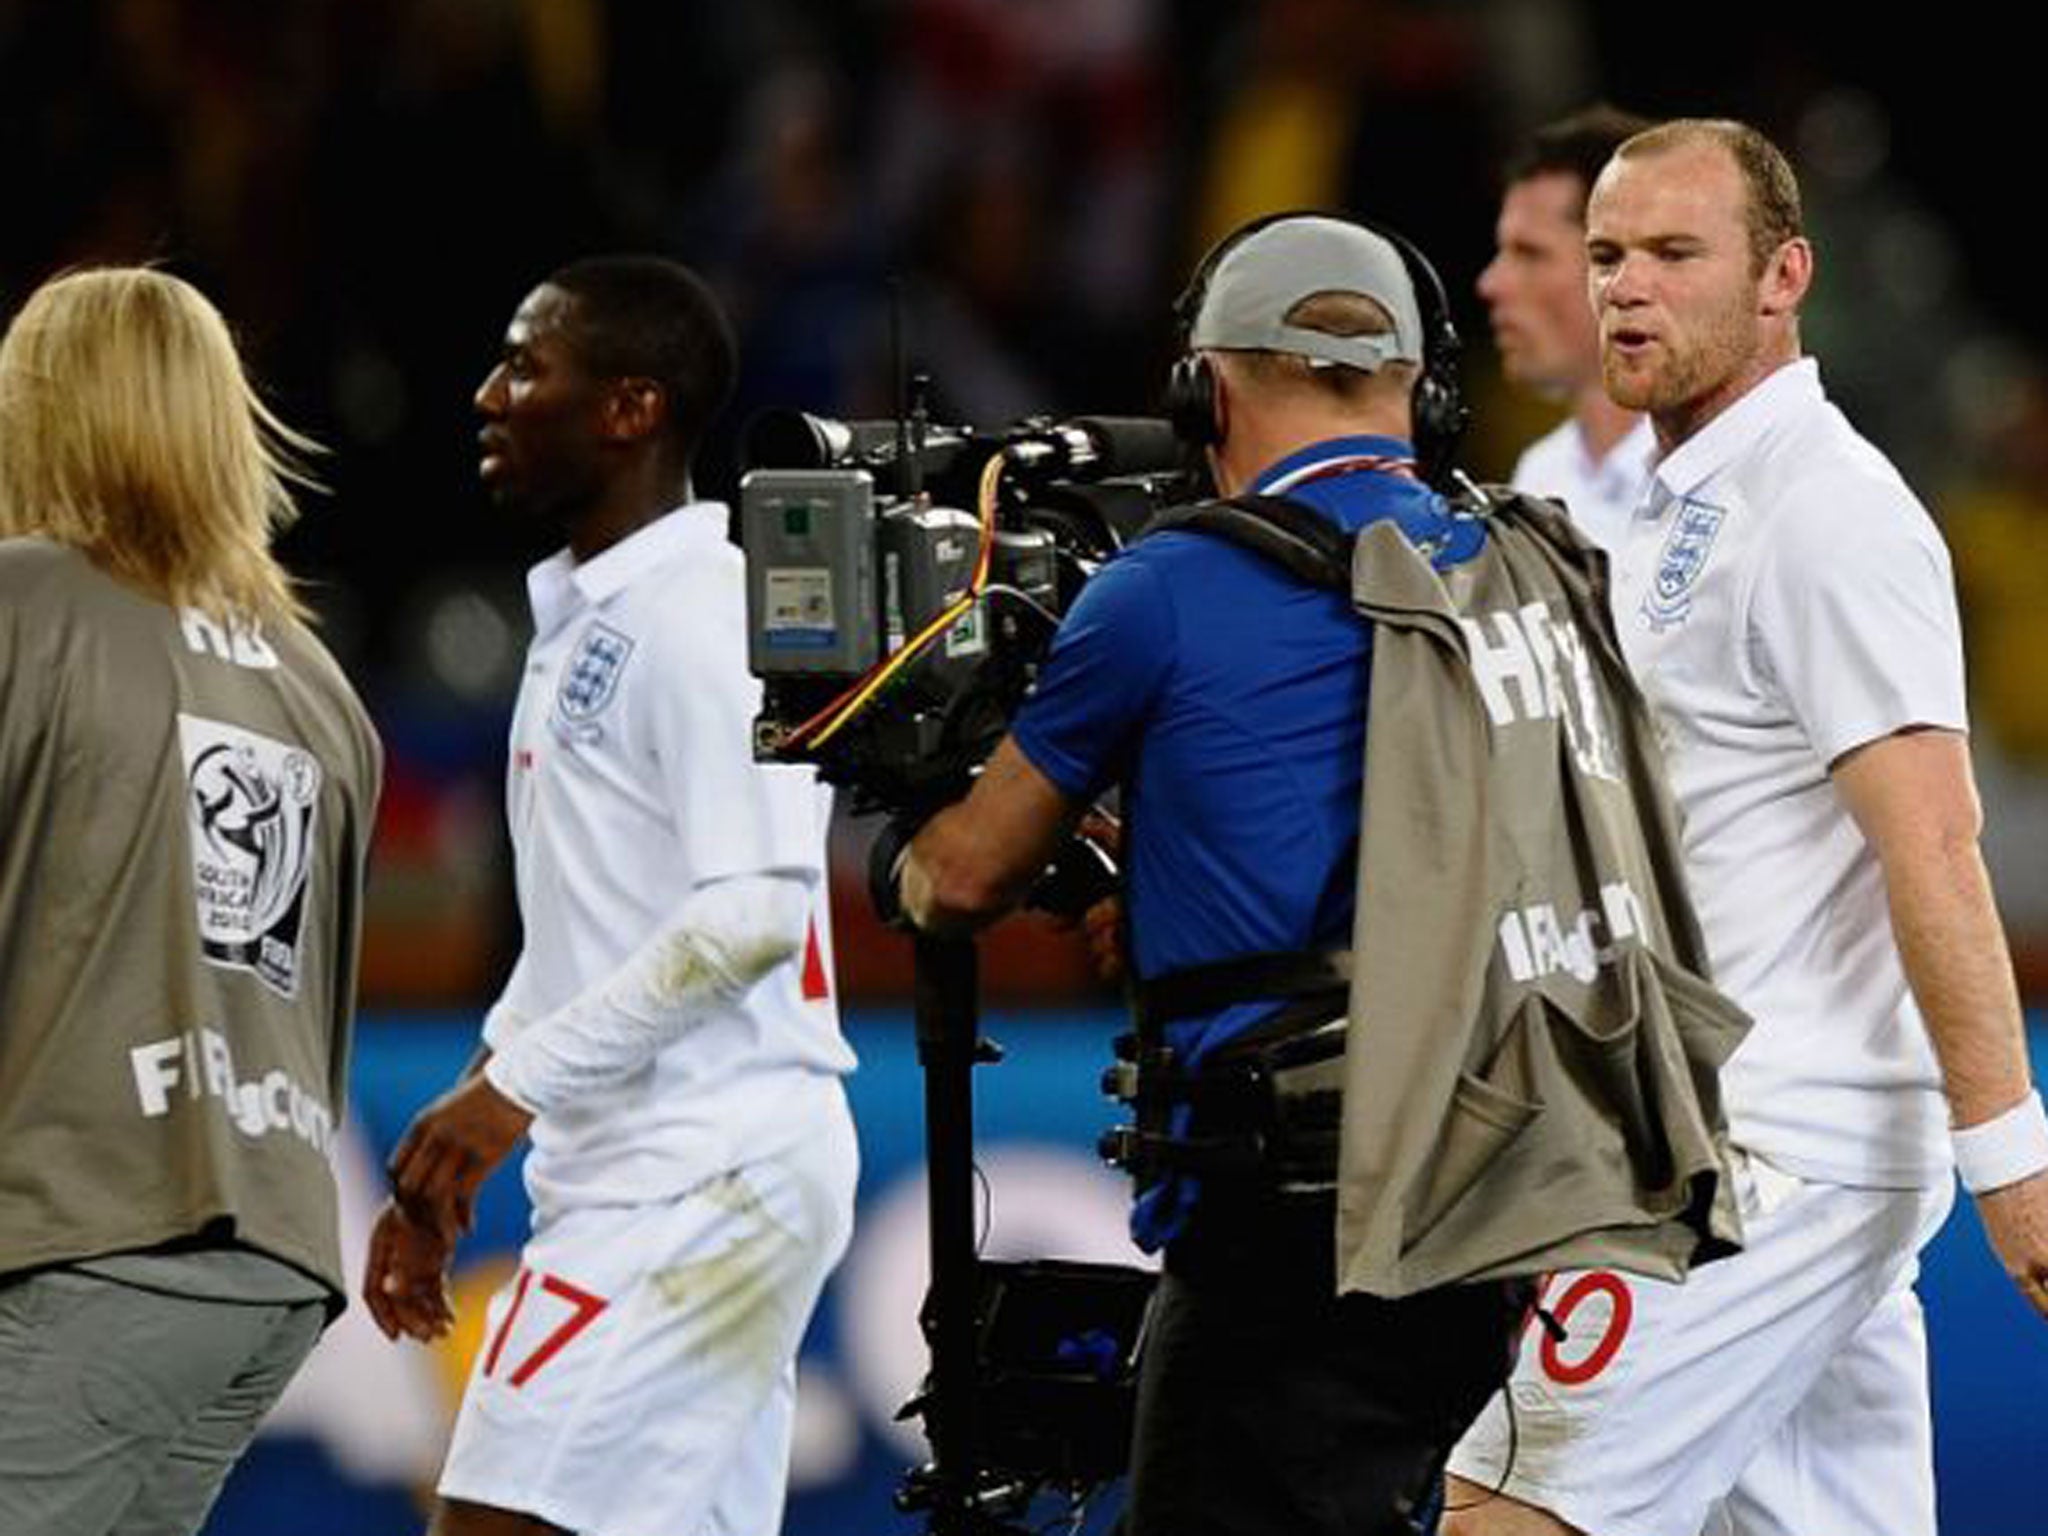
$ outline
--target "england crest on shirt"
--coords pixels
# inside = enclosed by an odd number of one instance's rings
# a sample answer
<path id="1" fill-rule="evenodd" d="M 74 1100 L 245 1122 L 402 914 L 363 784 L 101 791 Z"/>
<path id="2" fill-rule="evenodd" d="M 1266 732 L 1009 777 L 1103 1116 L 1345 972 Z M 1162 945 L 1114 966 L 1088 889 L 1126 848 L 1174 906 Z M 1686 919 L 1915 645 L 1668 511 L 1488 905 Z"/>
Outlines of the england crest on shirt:
<path id="1" fill-rule="evenodd" d="M 615 697 L 620 676 L 634 648 L 633 639 L 601 622 L 593 622 L 583 633 L 563 670 L 552 713 L 557 732 L 579 740 L 594 741 L 603 734 L 598 719 Z"/>
<path id="2" fill-rule="evenodd" d="M 1658 557 L 1655 574 L 1639 609 L 1653 631 L 1658 632 L 1684 621 L 1690 612 L 1694 590 L 1709 561 L 1716 537 L 1726 515 L 1725 509 L 1687 497 L 1681 499 Z"/>

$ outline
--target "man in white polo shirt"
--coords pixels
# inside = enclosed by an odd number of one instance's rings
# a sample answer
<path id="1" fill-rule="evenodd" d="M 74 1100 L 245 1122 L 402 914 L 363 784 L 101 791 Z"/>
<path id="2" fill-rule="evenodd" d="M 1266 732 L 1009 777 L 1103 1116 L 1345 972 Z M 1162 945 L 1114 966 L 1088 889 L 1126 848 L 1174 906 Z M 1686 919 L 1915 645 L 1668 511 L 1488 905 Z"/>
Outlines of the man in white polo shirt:
<path id="1" fill-rule="evenodd" d="M 767 1532 L 779 1527 L 792 1427 L 795 1354 L 817 1296 L 849 1237 L 857 1152 L 840 1076 L 853 1067 L 831 997 L 823 849 L 830 798 L 807 769 L 756 764 L 749 749 L 758 688 L 746 671 L 742 564 L 720 504 L 692 500 L 689 465 L 705 425 L 729 393 L 734 361 L 729 329 L 712 296 L 687 269 L 649 257 L 575 262 L 529 293 L 508 327 L 501 359 L 478 390 L 482 481 L 495 498 L 559 526 L 569 546 L 529 574 L 536 630 L 513 722 L 508 801 L 525 943 L 469 1073 L 411 1126 L 391 1160 L 395 1196 L 374 1233 L 364 1297 L 386 1334 L 431 1339 L 447 1329 L 446 1267 L 481 1180 L 530 1129 L 526 1179 L 535 1221 L 517 1276 L 493 1302 L 438 1491 L 437 1536 L 493 1536 L 559 1530 L 602 1536 Z"/>
<path id="2" fill-rule="evenodd" d="M 1927 514 L 1897 474 L 1825 398 L 1815 362 L 1801 357 L 1796 316 L 1814 271 L 1791 169 L 1767 139 L 1739 123 L 1685 121 L 1642 133 L 1621 148 L 1593 188 L 1586 234 L 1607 391 L 1652 418 L 1661 452 L 1652 488 L 1615 549 L 1613 606 L 1621 639 L 1659 722 L 1682 815 L 1688 872 L 1719 982 L 1757 1021 L 1723 1073 L 1748 1246 L 1675 1287 L 1606 1273 L 1557 1275 L 1544 1298 L 1566 1337 L 1530 1336 L 1513 1382 L 1454 1456 L 1447 1533 L 1694 1536 L 1701 1531 L 1931 1536 L 1935 1529 L 1925 1351 L 1914 1280 L 1917 1251 L 1947 1215 L 1957 1166 L 2001 1260 L 2033 1307 L 2048 1315 L 2048 1131 L 2032 1085 L 2009 961 L 1980 856 L 1958 630 L 1947 553 Z"/>
<path id="3" fill-rule="evenodd" d="M 1565 420 L 1522 452 L 1512 476 L 1515 489 L 1563 501 L 1582 532 L 1611 551 L 1648 480 L 1655 445 L 1649 418 L 1610 399 L 1602 384 L 1598 339 L 1586 289 L 1585 208 L 1591 186 L 1614 149 L 1650 122 L 1601 103 L 1541 127 L 1507 164 L 1503 196 L 1496 223 L 1496 253 L 1477 279 L 1477 292 L 1486 304 L 1503 372 L 1512 383 L 1570 409 Z"/>

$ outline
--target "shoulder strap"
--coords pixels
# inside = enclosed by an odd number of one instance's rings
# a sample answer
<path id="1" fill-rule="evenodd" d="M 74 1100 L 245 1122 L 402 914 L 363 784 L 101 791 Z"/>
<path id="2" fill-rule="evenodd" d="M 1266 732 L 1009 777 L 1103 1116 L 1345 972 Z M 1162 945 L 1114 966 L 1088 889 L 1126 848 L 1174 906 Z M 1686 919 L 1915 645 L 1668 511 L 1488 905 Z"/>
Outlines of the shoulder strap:
<path id="1" fill-rule="evenodd" d="M 1219 536 L 1262 555 L 1309 584 L 1349 593 L 1351 559 L 1355 538 L 1299 503 L 1281 497 L 1250 495 L 1202 502 L 1165 510 L 1150 521 L 1141 535 L 1174 529 L 1187 529 Z"/>

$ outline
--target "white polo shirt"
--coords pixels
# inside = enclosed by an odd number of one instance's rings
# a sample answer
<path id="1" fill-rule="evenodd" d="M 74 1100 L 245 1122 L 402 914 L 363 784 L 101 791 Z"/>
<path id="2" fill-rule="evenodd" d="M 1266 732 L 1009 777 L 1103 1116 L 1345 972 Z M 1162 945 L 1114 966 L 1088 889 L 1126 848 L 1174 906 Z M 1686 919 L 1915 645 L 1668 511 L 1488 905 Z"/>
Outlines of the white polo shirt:
<path id="1" fill-rule="evenodd" d="M 1929 516 L 1892 466 L 1825 398 L 1815 362 L 1803 359 L 1774 373 L 1665 459 L 1613 559 L 1615 620 L 1630 663 L 1654 709 L 1683 819 L 1684 858 L 1718 981 L 1757 1021 L 1723 1073 L 1734 1141 L 1793 1171 L 1841 1183 L 1906 1187 L 1947 1177 L 1950 1145 L 1936 1062 L 1897 955 L 1880 867 L 1831 781 L 1828 765 L 1853 748 L 1914 725 L 1967 729 L 1960 633 L 1948 553 Z"/>
<path id="2" fill-rule="evenodd" d="M 701 884 L 733 875 L 794 870 L 814 880 L 810 935 L 802 953 L 767 975 L 732 1006 L 711 1013 L 629 1078 L 536 1119 L 525 1177 L 539 1217 L 568 1204 L 612 1204 L 668 1198 L 716 1174 L 799 1141 L 818 1115 L 844 1113 L 839 1075 L 853 1068 L 830 991 L 831 958 L 824 859 L 831 795 L 808 768 L 755 763 L 750 742 L 761 691 L 747 670 L 743 557 L 725 538 L 726 508 L 707 502 L 683 506 L 578 566 L 564 550 L 528 573 L 535 628 L 512 725 L 507 804 L 525 942 L 504 993 L 485 1020 L 485 1042 L 501 1050 L 525 1027 L 617 970 Z"/>
<path id="3" fill-rule="evenodd" d="M 1558 499 L 1565 503 L 1575 525 L 1599 546 L 1611 553 L 1617 548 L 1632 515 L 1648 485 L 1655 451 L 1655 435 L 1647 418 L 1640 419 L 1602 456 L 1593 456 L 1576 419 L 1569 418 L 1524 450 L 1516 465 L 1510 485 L 1518 491 Z"/>

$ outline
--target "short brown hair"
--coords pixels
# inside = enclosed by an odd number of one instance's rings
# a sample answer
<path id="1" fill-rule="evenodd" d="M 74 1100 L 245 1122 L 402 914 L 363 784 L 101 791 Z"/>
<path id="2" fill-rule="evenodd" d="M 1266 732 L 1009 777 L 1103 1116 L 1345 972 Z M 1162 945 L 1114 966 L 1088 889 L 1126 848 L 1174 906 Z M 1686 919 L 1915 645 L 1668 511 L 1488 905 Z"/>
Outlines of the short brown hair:
<path id="1" fill-rule="evenodd" d="M 1631 159 L 1705 143 L 1720 145 L 1730 156 L 1747 191 L 1744 214 L 1754 271 L 1760 274 L 1774 253 L 1787 241 L 1804 236 L 1801 200 L 1796 178 L 1786 157 L 1770 139 L 1750 125 L 1733 119 L 1679 119 L 1651 128 L 1629 139 L 1615 153 L 1615 157 Z"/>

